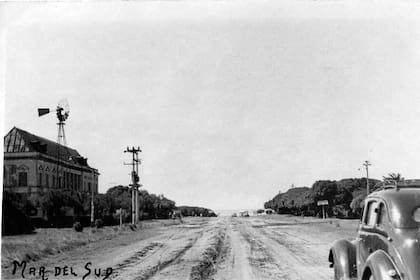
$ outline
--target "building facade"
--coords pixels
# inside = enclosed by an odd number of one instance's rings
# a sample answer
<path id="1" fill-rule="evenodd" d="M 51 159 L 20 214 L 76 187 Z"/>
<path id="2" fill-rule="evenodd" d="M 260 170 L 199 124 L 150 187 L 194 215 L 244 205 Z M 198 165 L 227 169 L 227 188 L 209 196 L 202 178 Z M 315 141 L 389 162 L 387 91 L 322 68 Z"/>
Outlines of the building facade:
<path id="1" fill-rule="evenodd" d="M 87 159 L 82 157 L 76 150 L 59 144 L 50 140 L 40 137 L 18 128 L 14 127 L 4 138 L 4 151 L 3 184 L 4 190 L 27 194 L 31 197 L 38 197 L 41 193 L 50 189 L 69 190 L 80 192 L 98 193 L 98 178 L 99 174 L 98 170 L 88 165 Z"/>

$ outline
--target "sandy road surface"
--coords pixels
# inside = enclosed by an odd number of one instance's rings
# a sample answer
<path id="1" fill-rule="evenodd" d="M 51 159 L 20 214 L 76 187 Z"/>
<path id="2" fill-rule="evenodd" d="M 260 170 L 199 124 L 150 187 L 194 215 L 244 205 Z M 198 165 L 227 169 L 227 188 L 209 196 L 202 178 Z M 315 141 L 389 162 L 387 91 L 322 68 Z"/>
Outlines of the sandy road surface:
<path id="1" fill-rule="evenodd" d="M 298 280 L 315 279 L 332 279 L 332 272 L 328 265 L 328 254 L 331 243 L 338 238 L 350 238 L 355 235 L 356 225 L 354 221 L 325 221 L 288 217 L 279 218 L 271 217 L 271 219 L 250 218 L 250 219 L 239 218 L 232 220 L 228 228 L 229 238 L 226 245 L 230 249 L 223 262 L 219 263 L 213 279 L 294 279 Z"/>
<path id="2" fill-rule="evenodd" d="M 183 223 L 145 228 L 133 233 L 128 237 L 100 241 L 63 253 L 44 258 L 27 265 L 36 267 L 45 266 L 47 271 L 45 276 L 49 279 L 81 279 L 90 271 L 85 268 L 86 263 L 90 262 L 91 273 L 84 279 L 103 279 L 106 273 L 105 268 L 112 267 L 112 273 L 107 279 L 149 279 L 153 280 L 160 279 L 176 280 L 195 279 L 282 279 L 289 280 L 332 279 L 332 273 L 327 261 L 329 247 L 334 240 L 340 238 L 349 238 L 355 235 L 357 222 L 332 220 L 324 221 L 316 219 L 274 215 L 263 217 L 237 218 L 224 217 L 216 218 L 197 218 L 185 219 Z M 55 266 L 70 266 L 76 275 L 54 276 Z M 2 279 L 22 279 L 21 275 L 12 275 L 10 267 L 2 267 Z M 100 276 L 94 276 L 94 268 L 102 268 Z M 43 277 L 34 277 L 27 274 L 27 269 L 25 279 L 40 279 Z"/>

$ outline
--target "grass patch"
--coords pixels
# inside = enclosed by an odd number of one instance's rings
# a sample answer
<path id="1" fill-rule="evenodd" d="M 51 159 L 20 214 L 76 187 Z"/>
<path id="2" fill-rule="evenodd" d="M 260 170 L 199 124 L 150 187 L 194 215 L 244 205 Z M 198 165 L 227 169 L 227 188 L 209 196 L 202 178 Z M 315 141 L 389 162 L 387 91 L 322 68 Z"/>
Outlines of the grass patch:
<path id="1" fill-rule="evenodd" d="M 128 234 L 133 231 L 128 226 L 124 225 L 120 230 L 119 227 L 104 227 L 99 229 L 93 228 L 85 228 L 83 232 L 76 232 L 71 228 L 65 228 L 59 229 L 55 228 L 41 229 L 37 229 L 35 234 L 31 234 L 14 236 L 2 236 L 2 268 L 7 268 L 11 266 L 14 260 L 21 262 L 22 261 L 28 261 L 26 262 L 36 261 L 46 256 L 58 254 L 64 252 L 101 240 L 111 239 L 123 233 Z"/>

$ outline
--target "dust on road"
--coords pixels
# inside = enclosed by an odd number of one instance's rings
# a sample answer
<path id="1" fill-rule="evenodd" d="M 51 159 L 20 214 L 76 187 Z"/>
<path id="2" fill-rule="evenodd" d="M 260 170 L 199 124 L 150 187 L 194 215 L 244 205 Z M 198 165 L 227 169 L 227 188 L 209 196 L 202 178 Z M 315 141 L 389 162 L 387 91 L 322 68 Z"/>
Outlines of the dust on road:
<path id="1" fill-rule="evenodd" d="M 113 273 L 107 278 L 118 280 L 122 279 L 151 280 L 166 279 L 170 280 L 203 279 L 228 280 L 233 279 L 283 279 L 288 280 L 333 279 L 331 270 L 328 266 L 328 251 L 331 244 L 336 239 L 354 237 L 358 221 L 334 220 L 323 221 L 318 219 L 274 215 L 258 217 L 240 218 L 223 217 L 215 218 L 190 218 L 179 224 L 166 225 L 164 228 L 156 226 L 139 230 L 128 237 L 110 240 L 104 240 L 61 254 L 42 259 L 28 264 L 28 266 L 46 266 L 50 279 L 82 279 L 84 273 L 83 269 L 87 262 L 91 262 L 93 267 L 101 268 L 112 267 Z M 52 269 L 57 266 L 72 266 L 78 276 L 54 276 Z M 10 267 L 6 268 L 2 267 L 2 279 L 23 279 L 18 275 L 12 275 Z M 91 273 L 86 279 L 103 279 L 105 272 L 103 268 L 100 278 Z"/>

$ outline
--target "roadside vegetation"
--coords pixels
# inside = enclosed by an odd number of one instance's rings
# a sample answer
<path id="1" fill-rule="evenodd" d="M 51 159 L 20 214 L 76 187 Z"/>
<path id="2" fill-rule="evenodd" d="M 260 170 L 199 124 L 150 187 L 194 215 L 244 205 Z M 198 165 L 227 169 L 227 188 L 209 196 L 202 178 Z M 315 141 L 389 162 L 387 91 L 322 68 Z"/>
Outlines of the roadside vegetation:
<path id="1" fill-rule="evenodd" d="M 211 210 L 206 208 L 193 206 L 180 206 L 176 208 L 181 212 L 182 216 L 193 216 L 210 217 L 214 217 L 217 215 Z"/>
<path id="2" fill-rule="evenodd" d="M 35 199 L 31 198 L 24 194 L 20 194 L 3 191 L 2 235 L 7 235 L 24 234 L 33 232 L 35 228 L 54 227 L 73 227 L 81 230 L 82 227 L 90 226 L 91 194 L 78 192 L 71 190 L 61 190 L 51 189 Z M 131 223 L 132 204 L 131 191 L 127 186 L 120 185 L 110 188 L 106 193 L 94 195 L 94 211 L 95 221 L 93 226 L 98 228 L 103 226 L 118 225 L 121 217 L 123 223 Z M 158 195 L 150 193 L 145 190 L 139 190 L 139 216 L 141 220 L 156 219 L 167 219 L 172 217 L 172 213 L 176 210 L 180 210 L 183 216 L 210 216 L 215 214 L 212 210 L 204 208 L 183 206 L 178 209 L 175 205 L 175 201 L 167 198 L 163 195 Z M 37 218 L 33 213 L 38 213 Z"/>
<path id="3" fill-rule="evenodd" d="M 3 192 L 2 217 L 2 235 L 10 235 L 24 233 L 32 233 L 34 230 L 34 228 L 27 213 L 31 211 L 32 206 L 26 198 L 22 196 L 13 193 Z"/>
<path id="4" fill-rule="evenodd" d="M 329 217 L 333 216 L 351 218 L 355 218 L 359 216 L 362 208 L 363 200 L 366 196 L 366 178 L 357 178 L 355 179 L 343 179 L 338 181 L 332 180 L 320 180 L 315 182 L 311 188 L 307 187 L 294 187 L 287 190 L 286 192 L 277 194 L 274 198 L 264 204 L 265 208 L 270 208 L 274 210 L 278 213 L 311 216 L 317 216 L 321 217 L 322 213 L 322 207 L 317 205 L 317 201 L 327 200 L 329 205 L 324 207 Z M 369 185 L 372 190 L 381 182 L 375 179 L 369 179 Z"/>
<path id="5" fill-rule="evenodd" d="M 356 218 L 360 217 L 363 206 L 363 201 L 367 194 L 366 189 L 366 178 L 349 178 L 351 179 L 331 180 L 320 180 L 315 182 L 311 188 L 307 187 L 295 187 L 293 186 L 283 193 L 279 193 L 264 204 L 264 208 L 270 208 L 281 214 L 288 214 L 310 216 L 317 216 L 321 217 L 322 213 L 322 207 L 317 205 L 318 201 L 324 200 L 328 201 L 328 206 L 324 206 L 328 216 L 333 216 L 341 218 Z M 369 179 L 369 187 L 372 192 L 382 186 L 382 181 L 375 179 Z M 383 177 L 383 181 L 391 180 L 396 181 L 400 181 L 404 179 L 399 173 L 390 173 L 387 177 Z"/>

